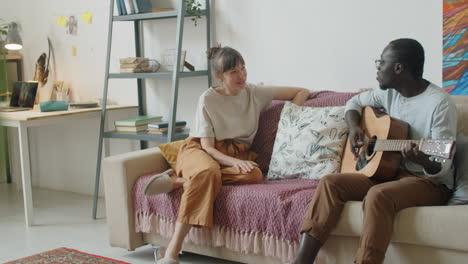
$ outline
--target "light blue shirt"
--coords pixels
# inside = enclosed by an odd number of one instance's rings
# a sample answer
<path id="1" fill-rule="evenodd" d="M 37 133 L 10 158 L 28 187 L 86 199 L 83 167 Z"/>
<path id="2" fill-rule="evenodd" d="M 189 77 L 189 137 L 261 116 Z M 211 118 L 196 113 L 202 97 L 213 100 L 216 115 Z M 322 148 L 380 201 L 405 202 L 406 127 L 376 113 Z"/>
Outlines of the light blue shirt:
<path id="1" fill-rule="evenodd" d="M 408 139 L 451 139 L 455 140 L 456 136 L 457 120 L 457 110 L 449 95 L 443 89 L 431 83 L 423 93 L 416 96 L 407 98 L 402 96 L 400 93 L 393 89 L 382 90 L 378 89 L 358 94 L 349 100 L 346 105 L 345 111 L 352 110 L 356 110 L 361 113 L 363 107 L 368 106 L 385 109 L 388 114 L 392 117 L 403 121 L 409 124 L 409 130 Z M 441 171 L 432 175 L 426 172 L 421 165 L 413 163 L 409 161 L 402 160 L 401 167 L 410 171 L 418 175 L 428 176 L 433 181 L 444 184 L 449 188 L 453 190 L 453 173 L 452 160 L 446 160 L 441 163 L 442 167 Z"/>

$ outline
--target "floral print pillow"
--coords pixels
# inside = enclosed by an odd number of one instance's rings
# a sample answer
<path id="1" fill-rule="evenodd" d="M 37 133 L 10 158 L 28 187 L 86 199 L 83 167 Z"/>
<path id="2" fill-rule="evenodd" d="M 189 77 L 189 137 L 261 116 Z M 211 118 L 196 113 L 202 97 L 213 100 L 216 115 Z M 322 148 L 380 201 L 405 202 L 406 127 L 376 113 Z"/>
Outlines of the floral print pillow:
<path id="1" fill-rule="evenodd" d="M 348 129 L 344 117 L 344 106 L 332 107 L 312 107 L 300 106 L 287 102 L 282 110 L 274 145 L 272 156 L 267 177 L 269 180 L 275 179 L 296 178 L 319 179 L 327 174 L 339 172 L 341 164 L 341 158 L 347 138 Z"/>

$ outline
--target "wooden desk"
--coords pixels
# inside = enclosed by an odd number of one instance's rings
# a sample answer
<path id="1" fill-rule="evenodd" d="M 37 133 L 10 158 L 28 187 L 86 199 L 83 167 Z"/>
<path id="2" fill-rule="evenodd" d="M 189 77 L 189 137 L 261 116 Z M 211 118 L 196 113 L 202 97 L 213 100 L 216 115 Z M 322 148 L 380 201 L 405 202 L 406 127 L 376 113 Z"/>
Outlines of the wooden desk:
<path id="1" fill-rule="evenodd" d="M 30 162 L 29 142 L 28 135 L 28 127 L 41 126 L 51 124 L 55 124 L 80 119 L 99 118 L 101 112 L 101 108 L 96 108 L 76 109 L 65 111 L 43 112 L 36 110 L 13 112 L 0 112 L 0 126 L 10 127 L 14 127 L 18 128 L 22 183 L 26 225 L 28 227 L 33 225 L 33 214 L 32 191 L 31 179 Z M 132 108 L 137 108 L 137 106 L 108 106 L 106 111 L 113 111 Z"/>

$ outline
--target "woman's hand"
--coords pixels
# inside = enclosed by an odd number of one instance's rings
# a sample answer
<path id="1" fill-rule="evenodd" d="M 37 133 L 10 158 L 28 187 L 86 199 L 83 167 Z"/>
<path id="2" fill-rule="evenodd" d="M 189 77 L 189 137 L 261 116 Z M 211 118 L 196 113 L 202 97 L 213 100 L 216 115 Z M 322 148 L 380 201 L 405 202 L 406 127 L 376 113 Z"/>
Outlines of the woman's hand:
<path id="1" fill-rule="evenodd" d="M 202 148 L 218 162 L 222 165 L 227 166 L 233 167 L 238 173 L 248 173 L 252 171 L 254 167 L 258 167 L 258 164 L 252 161 L 242 160 L 228 156 L 224 154 L 215 148 L 215 138 L 201 138 L 201 144 Z"/>
<path id="2" fill-rule="evenodd" d="M 236 159 L 234 157 L 231 162 L 232 163 L 231 166 L 235 168 L 238 173 L 247 173 L 251 172 L 254 168 L 254 167 L 258 167 L 258 164 L 252 161 Z"/>

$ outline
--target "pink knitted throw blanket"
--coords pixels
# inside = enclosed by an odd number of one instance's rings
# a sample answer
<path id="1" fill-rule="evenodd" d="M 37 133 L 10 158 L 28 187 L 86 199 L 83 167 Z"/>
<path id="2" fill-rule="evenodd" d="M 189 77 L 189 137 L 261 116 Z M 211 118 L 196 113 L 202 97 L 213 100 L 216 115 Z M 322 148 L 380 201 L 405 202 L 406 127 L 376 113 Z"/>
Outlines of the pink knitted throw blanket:
<path id="1" fill-rule="evenodd" d="M 317 187 L 318 181 L 303 179 L 293 179 L 289 180 L 266 181 L 262 184 L 246 185 L 224 185 L 215 202 L 214 213 L 214 225 L 229 228 L 241 232 L 261 232 L 282 239 L 290 241 L 298 241 L 300 237 L 300 229 L 309 203 Z M 147 196 L 143 195 L 143 189 L 151 175 L 146 175 L 139 178 L 134 186 L 133 192 L 135 209 L 140 219 L 137 225 L 137 232 L 152 232 L 151 219 L 141 219 L 145 217 L 158 216 L 168 220 L 175 221 L 178 213 L 182 189 L 166 194 Z"/>

